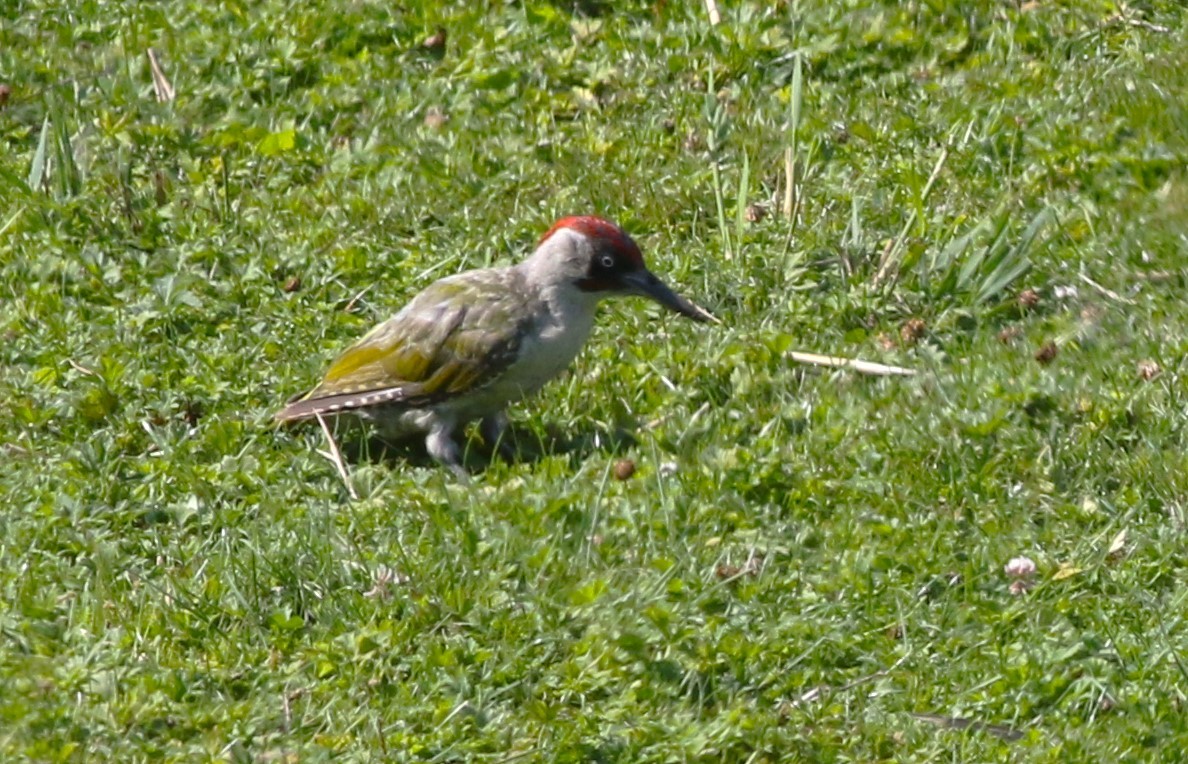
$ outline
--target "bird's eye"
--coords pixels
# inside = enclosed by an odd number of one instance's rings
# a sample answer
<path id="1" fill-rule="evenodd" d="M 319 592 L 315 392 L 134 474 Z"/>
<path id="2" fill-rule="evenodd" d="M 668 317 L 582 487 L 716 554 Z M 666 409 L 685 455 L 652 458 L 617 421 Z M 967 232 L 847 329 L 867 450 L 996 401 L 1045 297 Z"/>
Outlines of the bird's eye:
<path id="1" fill-rule="evenodd" d="M 614 260 L 612 256 L 608 255 L 603 255 L 600 259 L 600 265 L 605 268 L 609 269 L 614 266 Z"/>

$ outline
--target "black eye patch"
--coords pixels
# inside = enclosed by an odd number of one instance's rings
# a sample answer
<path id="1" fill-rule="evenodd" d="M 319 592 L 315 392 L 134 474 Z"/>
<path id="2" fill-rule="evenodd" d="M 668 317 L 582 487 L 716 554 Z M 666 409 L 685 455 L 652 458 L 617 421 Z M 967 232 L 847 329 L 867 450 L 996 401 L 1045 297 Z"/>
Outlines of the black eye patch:
<path id="1" fill-rule="evenodd" d="M 637 268 L 630 258 L 622 256 L 612 250 L 606 249 L 596 254 L 591 258 L 589 268 L 585 277 L 577 281 L 577 286 L 584 291 L 607 291 L 623 288 L 621 277 Z"/>

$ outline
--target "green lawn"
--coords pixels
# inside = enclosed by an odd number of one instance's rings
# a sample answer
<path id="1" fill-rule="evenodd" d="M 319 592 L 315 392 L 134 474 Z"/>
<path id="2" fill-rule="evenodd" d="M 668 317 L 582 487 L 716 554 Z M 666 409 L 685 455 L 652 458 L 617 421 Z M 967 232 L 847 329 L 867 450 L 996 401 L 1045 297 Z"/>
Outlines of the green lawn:
<path id="1" fill-rule="evenodd" d="M 722 22 L 711 26 L 705 2 L 154 2 L 11 0 L 0 20 L 0 610 L 0 761 L 1140 761 L 1175 760 L 1188 748 L 1188 308 L 1188 12 L 1180 2 L 717 2 Z M 270 417 L 289 396 L 311 386 L 334 354 L 432 280 L 469 267 L 518 260 L 557 216 L 596 212 L 620 221 L 669 283 L 719 315 L 723 325 L 694 325 L 638 300 L 610 304 L 573 371 L 513 411 L 521 459 L 492 462 L 465 487 L 415 449 L 382 457 L 349 441 L 352 499 L 316 426 L 276 431 Z M 874 377 L 795 364 L 791 351 L 828 353 L 914 368 L 916 377 Z M 1021 555 L 1038 566 L 1014 591 L 1003 566 Z M 634 477 L 615 479 L 617 460 L 634 460 Z M 165 76 L 155 87 L 148 49 Z"/>

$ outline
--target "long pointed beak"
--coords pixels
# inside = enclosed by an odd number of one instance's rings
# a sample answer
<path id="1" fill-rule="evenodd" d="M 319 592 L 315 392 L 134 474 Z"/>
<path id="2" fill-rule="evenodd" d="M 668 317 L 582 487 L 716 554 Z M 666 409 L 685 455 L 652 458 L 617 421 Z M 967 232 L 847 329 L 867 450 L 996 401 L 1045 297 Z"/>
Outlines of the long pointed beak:
<path id="1" fill-rule="evenodd" d="M 700 322 L 719 321 L 706 311 L 685 298 L 677 294 L 656 276 L 648 270 L 640 270 L 622 275 L 622 281 L 628 293 L 650 298 L 668 309 Z"/>

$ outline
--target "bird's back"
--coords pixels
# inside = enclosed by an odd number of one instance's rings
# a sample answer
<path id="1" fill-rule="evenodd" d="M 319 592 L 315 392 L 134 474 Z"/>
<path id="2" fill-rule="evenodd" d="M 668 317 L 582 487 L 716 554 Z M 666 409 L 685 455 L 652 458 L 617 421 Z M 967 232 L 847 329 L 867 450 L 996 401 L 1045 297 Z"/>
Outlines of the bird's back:
<path id="1" fill-rule="evenodd" d="M 496 381 L 516 361 L 523 342 L 538 320 L 540 296 L 524 282 L 523 275 L 514 268 L 491 268 L 465 272 L 431 284 L 390 319 L 378 325 L 334 361 L 320 384 L 301 398 L 288 404 L 277 416 L 277 420 L 288 421 L 379 406 L 413 408 L 442 403 L 465 394 L 473 396 Z"/>

